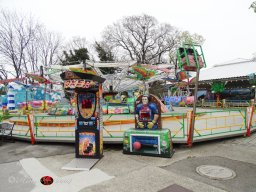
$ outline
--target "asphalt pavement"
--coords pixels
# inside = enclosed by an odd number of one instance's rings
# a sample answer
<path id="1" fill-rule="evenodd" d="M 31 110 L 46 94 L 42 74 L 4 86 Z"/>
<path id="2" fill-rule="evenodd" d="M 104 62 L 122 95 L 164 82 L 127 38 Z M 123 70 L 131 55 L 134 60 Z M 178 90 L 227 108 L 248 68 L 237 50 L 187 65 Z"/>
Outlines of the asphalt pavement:
<path id="1" fill-rule="evenodd" d="M 185 145 L 174 145 L 175 153 L 172 158 L 164 158 L 134 155 L 124 155 L 122 152 L 122 145 L 104 145 L 104 156 L 92 169 L 98 169 L 110 176 L 115 176 L 112 179 L 81 189 L 80 192 L 116 192 L 139 192 L 143 191 L 150 192 L 187 192 L 191 191 L 198 192 L 221 192 L 225 191 L 236 192 L 256 192 L 256 132 L 249 137 L 240 137 L 204 142 L 194 144 L 192 148 L 189 148 Z M 31 177 L 26 172 L 21 165 L 20 160 L 28 158 L 35 158 L 45 167 L 60 178 L 75 175 L 78 171 L 69 171 L 60 169 L 74 158 L 74 144 L 48 143 L 38 143 L 32 146 L 29 142 L 21 141 L 17 141 L 14 143 L 5 142 L 0 148 L 0 178 L 1 184 L 0 191 L 9 192 L 17 191 L 22 192 L 35 191 L 36 185 Z M 201 165 L 214 165 L 230 169 L 235 173 L 235 177 L 230 179 L 221 179 L 211 178 L 197 173 L 196 170 Z M 223 176 L 224 172 L 218 172 L 214 169 L 207 172 Z M 76 192 L 71 186 L 67 185 L 68 191 L 72 192 Z M 51 191 L 46 185 L 45 191 Z"/>

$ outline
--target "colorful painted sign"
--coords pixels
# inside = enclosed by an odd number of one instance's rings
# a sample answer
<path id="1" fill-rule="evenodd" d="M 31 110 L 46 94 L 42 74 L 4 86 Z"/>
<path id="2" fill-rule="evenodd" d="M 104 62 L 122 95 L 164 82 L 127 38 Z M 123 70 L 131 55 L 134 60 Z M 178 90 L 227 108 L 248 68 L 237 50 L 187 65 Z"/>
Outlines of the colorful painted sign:
<path id="1" fill-rule="evenodd" d="M 153 95 L 142 95 L 138 97 L 135 103 L 135 128 L 138 129 L 160 129 L 162 128 L 161 117 L 161 107 L 159 102 L 157 98 Z"/>
<path id="2" fill-rule="evenodd" d="M 64 89 L 70 89 L 81 88 L 88 89 L 92 87 L 98 86 L 98 83 L 94 81 L 86 80 L 78 79 L 74 79 L 72 80 L 66 80 L 64 83 Z"/>
<path id="3" fill-rule="evenodd" d="M 93 132 L 80 132 L 79 135 L 79 155 L 82 156 L 94 156 L 96 152 L 95 135 L 95 133 Z"/>
<path id="4" fill-rule="evenodd" d="M 78 109 L 81 116 L 86 119 L 88 118 L 92 118 L 90 117 L 95 116 L 94 111 L 95 113 L 96 103 L 96 97 L 95 93 L 85 92 L 87 93 L 79 93 L 78 96 Z"/>

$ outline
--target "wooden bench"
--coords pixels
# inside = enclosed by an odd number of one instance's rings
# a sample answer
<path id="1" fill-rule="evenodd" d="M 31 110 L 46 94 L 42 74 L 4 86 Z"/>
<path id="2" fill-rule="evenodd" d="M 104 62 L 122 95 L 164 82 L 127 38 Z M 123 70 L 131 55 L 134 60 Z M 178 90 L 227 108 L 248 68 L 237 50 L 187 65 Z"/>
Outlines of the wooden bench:
<path id="1" fill-rule="evenodd" d="M 0 144 L 1 146 L 4 140 L 4 138 L 10 139 L 10 141 L 14 142 L 13 136 L 12 133 L 15 123 L 2 122 L 1 124 L 0 122 L 0 130 L 1 142 Z"/>

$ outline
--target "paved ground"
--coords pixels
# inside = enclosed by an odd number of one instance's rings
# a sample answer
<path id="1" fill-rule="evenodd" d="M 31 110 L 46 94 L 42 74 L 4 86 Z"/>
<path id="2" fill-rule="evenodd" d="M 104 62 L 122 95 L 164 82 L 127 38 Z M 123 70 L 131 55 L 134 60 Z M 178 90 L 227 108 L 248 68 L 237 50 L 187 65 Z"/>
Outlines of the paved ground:
<path id="1" fill-rule="evenodd" d="M 162 191 L 177 192 L 179 191 L 184 192 L 188 191 L 201 192 L 221 192 L 225 191 L 236 192 L 256 192 L 256 149 L 256 132 L 249 138 L 240 137 L 229 139 L 194 144 L 193 148 L 188 148 L 183 145 L 174 145 L 176 151 L 172 159 L 142 156 L 128 155 L 122 154 L 122 145 L 105 145 L 104 156 L 94 167 L 93 169 L 97 168 L 109 175 L 115 178 L 80 190 L 80 192 L 116 192 L 134 192 L 139 192 L 143 191 L 148 192 Z M 49 169 L 59 177 L 64 177 L 78 172 L 70 171 L 61 170 L 62 165 L 63 166 L 74 158 L 74 145 L 50 144 L 39 144 L 32 146 L 27 142 L 17 141 L 14 143 L 4 143 L 0 148 L 0 176 L 1 186 L 0 191 L 9 192 L 17 191 L 24 192 L 31 191 L 35 186 L 19 162 L 20 159 L 35 157 L 41 164 Z M 201 165 L 217 165 L 229 168 L 236 172 L 236 177 L 232 179 L 223 181 L 209 179 L 196 173 L 196 167 Z"/>

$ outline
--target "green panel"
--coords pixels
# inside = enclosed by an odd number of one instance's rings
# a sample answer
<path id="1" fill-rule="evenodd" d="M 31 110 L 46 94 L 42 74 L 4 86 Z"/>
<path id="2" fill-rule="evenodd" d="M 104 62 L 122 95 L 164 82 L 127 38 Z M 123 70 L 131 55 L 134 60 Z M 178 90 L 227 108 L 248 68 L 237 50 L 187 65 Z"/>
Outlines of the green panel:
<path id="1" fill-rule="evenodd" d="M 171 158 L 174 152 L 172 143 L 171 138 L 171 133 L 169 129 L 155 130 L 147 130 L 129 129 L 124 132 L 123 147 L 123 153 L 128 154 L 154 156 L 164 157 Z M 140 146 L 137 150 L 133 147 L 133 143 L 135 143 L 135 142 L 139 143 L 141 147 Z"/>

